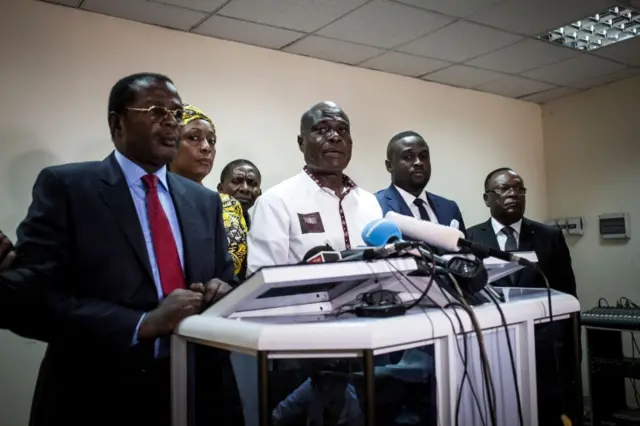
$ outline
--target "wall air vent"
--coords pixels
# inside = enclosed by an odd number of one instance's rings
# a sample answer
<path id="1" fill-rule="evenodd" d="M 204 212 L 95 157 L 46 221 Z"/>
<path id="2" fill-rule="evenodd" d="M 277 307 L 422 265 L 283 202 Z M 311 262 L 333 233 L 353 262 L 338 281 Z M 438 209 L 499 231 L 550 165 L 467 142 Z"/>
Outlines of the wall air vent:
<path id="1" fill-rule="evenodd" d="M 600 237 L 602 240 L 609 239 L 630 239 L 629 218 L 628 213 L 613 213 L 611 214 L 603 214 L 599 215 L 599 227 Z"/>

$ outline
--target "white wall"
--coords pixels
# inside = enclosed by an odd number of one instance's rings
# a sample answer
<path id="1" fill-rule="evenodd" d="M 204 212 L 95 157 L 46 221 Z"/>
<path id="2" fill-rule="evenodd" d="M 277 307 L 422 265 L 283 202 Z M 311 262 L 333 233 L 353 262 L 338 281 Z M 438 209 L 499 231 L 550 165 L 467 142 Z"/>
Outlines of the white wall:
<path id="1" fill-rule="evenodd" d="M 594 307 L 600 297 L 605 297 L 611 303 L 624 296 L 640 304 L 640 151 L 638 96 L 640 89 L 640 77 L 636 77 L 568 97 L 542 106 L 548 200 L 550 217 L 563 217 L 584 216 L 585 232 L 582 237 L 568 236 L 567 241 L 570 247 L 577 284 L 578 294 L 583 310 Z M 597 220 L 598 214 L 624 212 L 630 213 L 631 240 L 600 242 Z"/>
<path id="2" fill-rule="evenodd" d="M 568 236 L 578 287 L 578 294 L 585 309 L 596 305 L 599 297 L 605 297 L 610 301 L 625 296 L 640 303 L 640 264 L 638 258 L 640 254 L 640 150 L 638 98 L 640 91 L 640 76 L 585 92 L 547 104 L 543 106 L 543 121 L 549 214 L 553 217 L 583 216 L 585 221 L 585 233 L 582 237 Z M 628 241 L 600 242 L 597 220 L 598 214 L 624 212 L 630 213 L 632 238 Z"/>
<path id="3" fill-rule="evenodd" d="M 30 188 L 40 168 L 55 163 L 101 159 L 113 149 L 108 136 L 106 103 L 110 86 L 120 77 L 138 71 L 162 72 L 173 78 L 185 101 L 198 105 L 213 117 L 219 132 L 219 151 L 214 171 L 205 183 L 214 188 L 223 165 L 234 158 L 246 157 L 256 162 L 263 172 L 265 188 L 299 171 L 304 161 L 295 144 L 301 113 L 319 100 L 331 99 L 342 105 L 351 117 L 354 140 L 354 157 L 348 173 L 363 187 L 372 191 L 387 185 L 389 179 L 383 165 L 386 143 L 393 134 L 410 128 L 423 134 L 431 146 L 433 167 L 431 190 L 458 201 L 469 226 L 489 216 L 481 200 L 482 181 L 489 170 L 506 165 L 516 168 L 525 178 L 530 189 L 528 217 L 543 219 L 547 213 L 541 119 L 539 105 L 373 71 L 370 71 L 116 19 L 30 0 L 0 0 L 0 124 L 0 228 L 12 237 L 30 202 Z M 5 332 L 0 334 L 0 409 L 3 426 L 25 426 L 36 367 L 43 346 L 28 344 Z"/>

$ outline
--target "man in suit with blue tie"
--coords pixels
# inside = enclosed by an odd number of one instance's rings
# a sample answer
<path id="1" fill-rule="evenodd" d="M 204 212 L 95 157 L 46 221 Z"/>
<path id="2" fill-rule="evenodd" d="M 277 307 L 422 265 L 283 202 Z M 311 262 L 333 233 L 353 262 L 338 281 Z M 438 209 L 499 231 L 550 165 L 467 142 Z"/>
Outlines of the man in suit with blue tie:
<path id="1" fill-rule="evenodd" d="M 426 142 L 418 133 L 411 131 L 404 131 L 394 136 L 388 144 L 387 149 L 386 169 L 391 175 L 392 184 L 387 188 L 379 191 L 375 194 L 382 208 L 384 214 L 390 211 L 447 226 L 455 227 L 466 233 L 461 212 L 456 202 L 426 191 L 426 187 L 430 179 L 431 174 L 430 151 Z"/>

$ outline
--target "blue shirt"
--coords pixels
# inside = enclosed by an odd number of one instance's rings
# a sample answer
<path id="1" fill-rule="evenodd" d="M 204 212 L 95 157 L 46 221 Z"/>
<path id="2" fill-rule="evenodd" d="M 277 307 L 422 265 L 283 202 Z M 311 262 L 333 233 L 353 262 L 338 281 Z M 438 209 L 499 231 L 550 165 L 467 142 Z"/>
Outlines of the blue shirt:
<path id="1" fill-rule="evenodd" d="M 146 204 L 146 197 L 147 189 L 141 178 L 148 172 L 116 150 L 115 157 L 125 177 L 140 223 L 144 238 L 150 265 L 159 302 L 163 299 L 162 285 L 152 239 Z M 170 224 L 183 270 L 184 270 L 184 254 L 181 231 L 174 204 L 167 183 L 167 168 L 164 166 L 153 174 L 158 177 L 158 197 Z M 132 342 L 135 346 L 138 341 L 138 329 L 144 318 L 144 314 L 138 323 Z M 156 341 L 156 356 L 159 350 L 159 345 Z"/>

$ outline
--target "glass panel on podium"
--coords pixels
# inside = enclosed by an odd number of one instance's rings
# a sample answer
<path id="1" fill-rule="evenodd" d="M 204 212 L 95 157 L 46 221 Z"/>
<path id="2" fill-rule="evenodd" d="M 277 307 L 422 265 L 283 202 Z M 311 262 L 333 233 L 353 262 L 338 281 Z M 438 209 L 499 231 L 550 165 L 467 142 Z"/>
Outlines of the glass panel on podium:
<path id="1" fill-rule="evenodd" d="M 564 307 L 552 303 L 553 322 L 539 322 L 534 325 L 536 377 L 538 409 L 538 420 L 540 425 L 555 424 L 562 413 L 574 418 L 579 409 L 581 393 L 575 391 L 576 372 L 580 369 L 580 360 L 576 358 L 576 345 L 580 346 L 579 335 L 575 334 L 575 318 L 567 314 L 559 314 L 560 311 L 567 311 Z M 546 303 L 550 292 L 545 288 L 519 288 L 497 287 L 495 288 L 504 298 L 506 303 L 524 300 L 540 300 Z M 558 296 L 564 294 L 556 290 L 550 290 L 551 296 Z"/>
<path id="2" fill-rule="evenodd" d="M 275 352 L 267 354 L 268 359 L 266 395 L 269 425 L 283 426 L 288 425 L 366 425 L 366 415 L 374 415 L 378 426 L 413 425 L 437 425 L 437 395 L 433 344 L 372 355 L 373 362 L 372 375 L 367 376 L 363 356 L 344 356 L 320 357 L 309 354 L 300 357 Z M 260 397 L 259 364 L 256 357 L 238 352 L 230 352 L 189 342 L 189 426 L 196 426 L 256 426 L 260 425 Z M 370 405 L 368 398 L 368 386 L 373 386 L 374 402 Z M 296 322 L 304 321 L 299 318 L 291 318 Z M 280 321 L 286 322 L 286 317 L 280 317 Z M 350 321 L 346 318 L 339 321 Z"/>
<path id="3" fill-rule="evenodd" d="M 258 388 L 254 385 L 251 389 L 246 388 L 248 376 L 255 383 L 256 357 L 196 343 L 190 341 L 187 345 L 187 425 L 192 426 L 208 425 L 225 426 L 242 426 L 249 423 L 245 423 L 246 413 L 253 409 L 257 414 L 257 409 L 248 404 L 257 403 L 258 397 Z"/>
<path id="4" fill-rule="evenodd" d="M 374 370 L 372 383 L 367 379 L 362 357 L 350 358 L 279 359 L 273 361 L 269 379 L 271 420 L 273 425 L 364 425 L 368 410 L 375 416 L 377 425 L 435 425 L 437 414 L 433 351 L 431 345 L 373 356 Z M 367 387 L 372 384 L 374 388 L 373 406 L 369 407 Z"/>
<path id="5" fill-rule="evenodd" d="M 422 346 L 385 354 L 374 357 L 374 393 L 375 397 L 374 412 L 377 425 L 438 425 L 437 385 L 436 381 L 434 344 Z"/>

